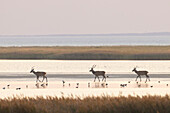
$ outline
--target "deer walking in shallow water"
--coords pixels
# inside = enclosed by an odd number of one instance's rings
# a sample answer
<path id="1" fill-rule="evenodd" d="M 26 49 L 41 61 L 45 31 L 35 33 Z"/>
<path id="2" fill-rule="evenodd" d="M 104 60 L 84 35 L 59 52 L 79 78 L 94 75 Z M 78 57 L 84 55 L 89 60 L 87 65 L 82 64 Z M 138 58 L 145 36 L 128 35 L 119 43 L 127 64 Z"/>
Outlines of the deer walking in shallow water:
<path id="1" fill-rule="evenodd" d="M 30 73 L 34 73 L 35 74 L 37 78 L 36 82 L 39 82 L 37 81 L 42 82 L 39 80 L 39 76 L 40 78 L 42 75 L 43 78 L 42 83 L 46 77 L 46 82 L 48 82 L 46 74 L 46 72 L 38 72 L 40 71 L 35 72 L 33 67 L 30 72 Z"/>
<path id="2" fill-rule="evenodd" d="M 139 76 L 141 82 L 141 76 L 145 75 L 146 77 L 146 81 L 144 82 L 147 82 L 147 78 L 150 82 L 150 79 L 148 73 L 150 72 L 146 71 L 137 71 L 136 68 L 136 67 L 131 71 L 134 72 L 137 74 L 136 80 L 135 80 L 136 82 Z"/>
<path id="3" fill-rule="evenodd" d="M 102 82 L 105 78 L 105 82 L 106 80 L 105 71 L 94 71 L 94 69 L 96 66 L 97 65 L 93 65 L 91 69 L 88 71 L 91 72 L 95 75 L 94 83 L 97 77 L 100 83 L 100 81 L 99 76 L 103 76 Z"/>

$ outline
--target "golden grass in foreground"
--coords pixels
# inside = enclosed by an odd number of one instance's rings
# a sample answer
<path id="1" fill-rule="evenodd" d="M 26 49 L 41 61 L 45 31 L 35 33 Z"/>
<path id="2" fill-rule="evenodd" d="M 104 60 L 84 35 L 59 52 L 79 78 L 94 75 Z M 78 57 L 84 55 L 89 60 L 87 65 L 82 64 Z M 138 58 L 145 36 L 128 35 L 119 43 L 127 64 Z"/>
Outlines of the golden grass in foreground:
<path id="1" fill-rule="evenodd" d="M 67 46 L 65 47 L 61 47 L 55 46 L 57 47 L 0 47 L 0 59 L 48 59 L 67 60 L 170 60 L 170 46 L 100 46 L 84 47 L 80 46 L 76 47 L 72 46 L 72 47 Z"/>
<path id="2" fill-rule="evenodd" d="M 134 97 L 130 96 L 126 97 L 121 96 L 119 97 L 112 97 L 108 96 L 96 97 L 87 97 L 83 99 L 77 98 L 75 99 L 71 98 L 67 98 L 47 97 L 46 99 L 41 97 L 33 98 L 24 98 L 20 99 L 16 98 L 10 99 L 1 99 L 0 102 L 0 113 L 170 113 L 170 96 L 167 95 L 163 97 L 159 96 L 152 96 Z"/>

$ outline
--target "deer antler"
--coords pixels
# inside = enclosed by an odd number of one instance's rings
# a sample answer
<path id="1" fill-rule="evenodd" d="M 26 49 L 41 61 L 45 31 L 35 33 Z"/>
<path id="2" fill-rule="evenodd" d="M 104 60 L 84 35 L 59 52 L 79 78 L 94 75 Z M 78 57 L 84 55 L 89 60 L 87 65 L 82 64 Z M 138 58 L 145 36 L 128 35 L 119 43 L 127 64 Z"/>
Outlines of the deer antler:
<path id="1" fill-rule="evenodd" d="M 137 66 L 133 67 L 136 68 L 140 68 Z"/>
<path id="2" fill-rule="evenodd" d="M 139 68 L 139 66 L 136 66 L 136 68 Z"/>
<path id="3" fill-rule="evenodd" d="M 96 66 L 97 65 L 93 65 L 92 68 L 95 68 Z"/>
<path id="4" fill-rule="evenodd" d="M 33 70 L 35 66 L 33 66 L 32 68 Z"/>

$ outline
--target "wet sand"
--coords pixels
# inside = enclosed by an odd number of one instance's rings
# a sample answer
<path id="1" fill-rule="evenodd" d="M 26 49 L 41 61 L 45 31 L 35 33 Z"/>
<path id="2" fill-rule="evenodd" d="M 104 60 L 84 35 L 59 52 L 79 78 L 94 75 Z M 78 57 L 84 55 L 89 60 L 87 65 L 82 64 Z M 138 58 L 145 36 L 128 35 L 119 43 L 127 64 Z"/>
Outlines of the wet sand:
<path id="1" fill-rule="evenodd" d="M 117 81 L 97 82 L 99 81 L 93 82 L 92 80 L 86 81 L 79 80 L 75 81 L 71 80 L 69 80 L 64 83 L 61 81 L 52 81 L 48 83 L 48 85 L 45 83 L 38 83 L 38 84 L 34 81 L 1 81 L 0 86 L 0 98 L 3 98 L 16 96 L 23 97 L 27 96 L 31 97 L 42 96 L 44 97 L 48 96 L 52 96 L 63 97 L 61 96 L 68 97 L 77 97 L 77 96 L 81 98 L 88 96 L 100 96 L 104 95 L 115 96 L 120 96 L 120 95 L 124 96 L 133 95 L 131 96 L 156 95 L 162 95 L 170 94 L 170 81 L 153 81 L 145 83 L 144 81 L 140 82 L 130 81 Z M 120 84 L 126 85 L 124 87 L 120 86 Z M 6 86 L 9 85 L 11 86 Z"/>

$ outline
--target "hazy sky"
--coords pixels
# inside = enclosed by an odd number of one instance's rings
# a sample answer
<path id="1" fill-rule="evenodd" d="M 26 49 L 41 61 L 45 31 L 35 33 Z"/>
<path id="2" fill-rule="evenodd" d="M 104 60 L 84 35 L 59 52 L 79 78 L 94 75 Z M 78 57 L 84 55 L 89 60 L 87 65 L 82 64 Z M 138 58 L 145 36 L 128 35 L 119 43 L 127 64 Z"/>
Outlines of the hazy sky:
<path id="1" fill-rule="evenodd" d="M 29 35 L 38 34 L 84 34 L 107 33 L 120 33 L 153 32 L 170 32 L 170 0 L 0 0 L 0 35 L 24 35 L 31 34 Z"/>

